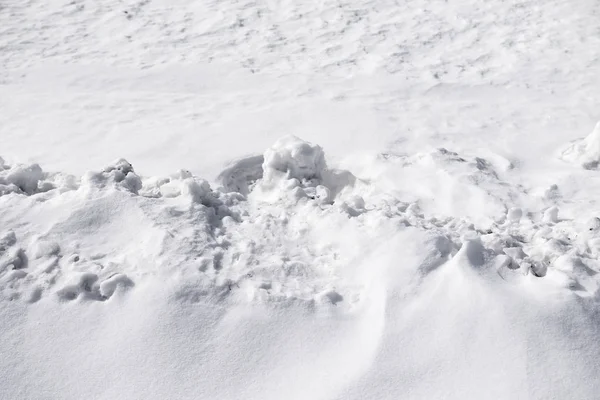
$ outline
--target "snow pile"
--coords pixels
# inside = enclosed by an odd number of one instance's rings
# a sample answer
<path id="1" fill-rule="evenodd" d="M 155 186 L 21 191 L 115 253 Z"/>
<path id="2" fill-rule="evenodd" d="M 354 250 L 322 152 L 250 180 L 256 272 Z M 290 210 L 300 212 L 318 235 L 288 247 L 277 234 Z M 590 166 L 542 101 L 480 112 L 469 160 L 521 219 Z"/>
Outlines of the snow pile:
<path id="1" fill-rule="evenodd" d="M 264 155 L 258 155 L 240 159 L 233 162 L 219 174 L 218 179 L 226 192 L 238 192 L 245 196 L 247 196 L 258 180 L 263 177 L 263 171 Z"/>
<path id="2" fill-rule="evenodd" d="M 87 186 L 101 188 L 107 185 L 117 186 L 126 190 L 132 193 L 137 194 L 142 185 L 141 179 L 135 173 L 132 165 L 124 159 L 119 159 L 106 167 L 101 172 L 87 172 L 82 178 L 82 183 Z"/>
<path id="3" fill-rule="evenodd" d="M 561 154 L 561 158 L 566 161 L 581 165 L 586 169 L 598 169 L 600 162 L 600 122 L 598 122 L 592 132 L 586 137 L 582 139 L 579 139 L 570 144 Z"/>
<path id="4" fill-rule="evenodd" d="M 197 263 L 199 256 L 213 255 L 218 260 L 223 238 L 222 220 L 226 218 L 232 222 L 239 217 L 229 208 L 243 198 L 238 193 L 214 192 L 208 182 L 193 176 L 188 171 L 180 171 L 168 177 L 141 178 L 126 160 L 120 159 L 101 170 L 88 172 L 80 179 L 65 175 L 44 173 L 37 165 L 9 167 L 3 164 L 2 181 L 14 196 L 0 196 L 1 220 L 2 226 L 11 228 L 4 232 L 0 244 L 0 298 L 34 303 L 49 296 L 61 301 L 106 301 L 116 293 L 123 293 L 135 285 L 138 278 L 160 267 L 167 276 L 175 269 L 198 268 Z"/>
<path id="5" fill-rule="evenodd" d="M 331 190 L 323 184 L 324 179 L 327 172 L 327 167 L 323 150 L 320 146 L 311 144 L 291 135 L 280 139 L 264 153 L 264 160 L 262 165 L 263 173 L 261 184 L 261 192 L 264 193 L 274 189 L 281 192 L 275 194 L 275 199 L 279 199 L 282 191 L 290 198 L 295 200 L 308 197 L 326 203 L 332 201 Z"/>
<path id="6" fill-rule="evenodd" d="M 304 141 L 297 137 L 291 135 L 280 139 L 270 148 L 264 154 L 263 170 L 265 183 L 270 183 L 282 177 L 287 180 L 296 179 L 302 182 L 314 180 L 321 180 L 326 169 L 325 155 L 321 147 Z"/>
<path id="7" fill-rule="evenodd" d="M 38 164 L 22 165 L 24 164 L 7 165 L 0 156 L 0 196 L 6 195 L 11 193 L 30 196 L 37 194 L 42 194 L 42 198 L 47 198 L 55 193 L 61 193 L 76 189 L 79 185 L 79 180 L 72 175 L 60 173 L 46 173 Z"/>
<path id="8" fill-rule="evenodd" d="M 259 191 L 262 197 L 280 200 L 282 195 L 293 201 L 305 198 L 315 200 L 322 204 L 331 204 L 345 189 L 354 186 L 356 178 L 348 171 L 328 169 L 323 148 L 291 135 L 280 139 L 264 153 L 262 167 L 262 179 L 260 183 Z M 351 203 L 357 199 L 350 199 Z M 359 205 L 362 200 L 358 200 Z"/>
<path id="9" fill-rule="evenodd" d="M 415 342 L 440 340 L 449 347 L 457 337 L 438 335 L 462 317 L 472 321 L 452 328 L 460 330 L 484 320 L 502 333 L 494 338 L 504 341 L 506 332 L 486 313 L 491 310 L 502 318 L 517 319 L 537 308 L 534 293 L 557 293 L 566 298 L 576 296 L 585 307 L 593 306 L 600 288 L 600 220 L 574 221 L 559 215 L 558 205 L 532 210 L 504 203 L 517 189 L 502 187 L 493 194 L 502 216 L 485 225 L 455 215 L 432 215 L 426 203 L 404 199 L 384 185 L 377 187 L 347 171 L 328 168 L 322 147 L 288 136 L 267 149 L 264 155 L 239 160 L 219 174 L 221 186 L 214 189 L 208 182 L 183 169 L 167 176 L 141 177 L 124 158 L 97 172 L 88 172 L 79 180 L 43 173 L 24 180 L 10 178 L 16 190 L 0 198 L 0 226 L 5 227 L 0 236 L 0 303 L 70 315 L 78 322 L 107 312 L 99 330 L 111 329 L 110 314 L 124 312 L 125 325 L 131 326 L 130 315 L 142 315 L 168 337 L 168 346 L 208 350 L 211 357 L 196 357 L 185 364 L 204 391 L 218 374 L 240 365 L 238 353 L 251 342 L 275 335 L 283 343 L 272 356 L 277 360 L 297 360 L 298 354 L 289 348 L 289 337 L 304 338 L 319 331 L 319 337 L 308 350 L 312 358 L 329 365 L 324 355 L 336 351 L 335 368 L 323 367 L 335 378 L 331 393 L 347 393 L 342 398 L 362 398 L 358 376 L 377 382 L 379 359 L 389 352 L 386 346 L 397 345 L 395 332 L 402 331 L 402 337 Z M 378 162 L 392 174 L 418 167 L 438 172 L 446 179 L 481 196 L 500 179 L 492 164 L 479 157 L 468 158 L 443 149 L 409 156 L 387 156 Z M 228 388 L 231 399 L 249 391 L 282 394 L 276 389 L 248 389 L 247 382 L 255 378 L 255 359 Z M 200 324 L 183 339 L 171 329 L 189 314 Z M 339 355 L 348 354 L 348 348 L 362 349 L 339 375 Z M 386 367 L 400 375 L 412 372 L 416 360 Z M 481 329 L 459 335 L 481 337 L 484 344 L 493 333 Z M 37 168 L 3 166 L 3 179 L 13 171 L 29 171 Z M 433 365 L 448 353 L 420 356 Z M 271 332 L 270 318 L 282 318 L 287 322 Z M 89 383 L 97 374 L 95 370 L 82 373 Z M 109 365 L 114 360 L 101 357 L 94 362 Z M 474 319 L 456 312 L 467 308 Z M 45 192 L 39 189 L 48 181 L 53 187 Z M 487 365 L 488 359 L 475 357 L 478 364 Z M 466 294 L 474 292 L 478 300 L 474 303 Z M 444 369 L 444 376 L 453 374 L 453 369 Z M 520 358 L 509 358 L 505 362 L 517 363 Z M 443 314 L 435 311 L 449 303 Z M 271 364 L 260 367 L 277 371 Z M 469 309 L 483 301 L 486 305 Z"/>
<path id="10" fill-rule="evenodd" d="M 17 193 L 32 194 L 41 191 L 47 190 L 52 186 L 41 182 L 46 176 L 38 164 L 27 165 L 21 165 L 9 166 L 5 164 L 4 160 L 0 157 L 0 194 Z"/>
<path id="11" fill-rule="evenodd" d="M 350 273 L 348 267 L 362 257 L 361 247 L 365 243 L 381 241 L 391 232 L 412 227 L 431 236 L 440 259 L 428 261 L 421 271 L 426 274 L 436 269 L 465 246 L 477 247 L 482 254 L 468 258 L 478 267 L 485 265 L 502 275 L 513 276 L 515 272 L 540 277 L 551 275 L 568 287 L 578 284 L 584 297 L 595 292 L 596 281 L 569 271 L 561 255 L 570 254 L 571 265 L 586 265 L 592 270 L 599 269 L 591 255 L 600 251 L 595 236 L 596 228 L 572 228 L 572 221 L 558 219 L 558 207 L 553 206 L 534 214 L 527 214 L 519 207 L 505 208 L 505 216 L 484 227 L 477 227 L 470 219 L 445 216 L 425 216 L 417 202 L 405 202 L 383 191 L 371 188 L 348 172 L 328 169 L 322 148 L 295 137 L 284 137 L 268 149 L 263 156 L 241 160 L 221 173 L 223 187 L 213 190 L 208 182 L 182 170 L 168 176 L 140 177 L 126 160 L 120 159 L 98 172 L 87 172 L 78 184 L 58 186 L 55 182 L 47 192 L 39 192 L 48 176 L 38 167 L 3 167 L 4 179 L 15 187 L 14 193 L 28 194 L 32 198 L 54 198 L 54 203 L 35 203 L 30 211 L 22 196 L 8 198 L 0 205 L 5 209 L 4 224 L 23 219 L 23 211 L 46 215 L 43 223 L 30 218 L 4 234 L 0 251 L 3 277 L 0 286 L 5 298 L 37 301 L 53 292 L 64 302 L 76 299 L 106 301 L 120 288 L 125 291 L 135 286 L 148 271 L 148 262 L 155 274 L 166 277 L 173 273 L 186 277 L 176 296 L 194 302 L 208 297 L 227 298 L 232 294 L 246 300 L 262 302 L 297 300 L 352 306 L 360 297 L 362 272 Z M 498 177 L 489 163 L 479 157 L 470 162 L 454 153 L 444 149 L 400 159 L 406 169 L 414 164 L 444 166 L 450 176 L 465 176 L 468 182 L 491 185 Z M 233 187 L 241 188 L 243 193 L 231 191 Z M 346 233 L 340 239 L 336 233 L 342 230 Z"/>
<path id="12" fill-rule="evenodd" d="M 0 13 L 0 151 L 8 160 L 0 165 L 0 399 L 242 399 L 246 400 L 487 399 L 597 399 L 600 392 L 600 177 L 599 134 L 571 144 L 562 163 L 547 155 L 580 135 L 570 136 L 597 116 L 599 100 L 600 35 L 589 34 L 597 27 L 598 1 L 404 1 L 250 1 L 3 1 Z"/>
<path id="13" fill-rule="evenodd" d="M 253 197 L 262 201 L 276 202 L 286 199 L 293 202 L 303 199 L 317 200 L 321 204 L 332 204 L 345 188 L 353 187 L 357 179 L 348 171 L 328 169 L 324 152 L 320 146 L 312 144 L 293 135 L 289 135 L 278 140 L 262 155 L 243 158 L 232 163 L 219 174 L 218 180 L 225 192 L 238 192 L 247 197 L 253 191 L 258 194 Z"/>

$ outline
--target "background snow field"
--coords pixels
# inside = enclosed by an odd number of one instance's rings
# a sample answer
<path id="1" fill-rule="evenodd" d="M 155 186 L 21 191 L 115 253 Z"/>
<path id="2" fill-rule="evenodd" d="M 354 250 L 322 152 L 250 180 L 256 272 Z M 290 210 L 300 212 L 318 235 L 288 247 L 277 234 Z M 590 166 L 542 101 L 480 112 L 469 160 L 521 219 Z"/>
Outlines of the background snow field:
<path id="1" fill-rule="evenodd" d="M 597 400 L 600 392 L 600 28 L 599 1 L 286 0 L 142 0 L 3 0 L 0 4 L 0 228 L 0 399 L 212 399 L 283 400 L 452 399 L 552 399 Z"/>

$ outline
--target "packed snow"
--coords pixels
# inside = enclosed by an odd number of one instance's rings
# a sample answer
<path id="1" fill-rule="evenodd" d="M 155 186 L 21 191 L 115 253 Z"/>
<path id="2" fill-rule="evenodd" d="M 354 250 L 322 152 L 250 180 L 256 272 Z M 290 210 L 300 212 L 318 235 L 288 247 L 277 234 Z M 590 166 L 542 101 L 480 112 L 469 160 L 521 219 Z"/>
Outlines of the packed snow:
<path id="1" fill-rule="evenodd" d="M 507 0 L 502 2 L 380 1 L 149 1 L 31 1 L 0 4 L 0 263 L 0 399 L 297 399 L 301 400 L 430 399 L 597 399 L 600 392 L 600 174 L 600 40 L 597 2 Z"/>

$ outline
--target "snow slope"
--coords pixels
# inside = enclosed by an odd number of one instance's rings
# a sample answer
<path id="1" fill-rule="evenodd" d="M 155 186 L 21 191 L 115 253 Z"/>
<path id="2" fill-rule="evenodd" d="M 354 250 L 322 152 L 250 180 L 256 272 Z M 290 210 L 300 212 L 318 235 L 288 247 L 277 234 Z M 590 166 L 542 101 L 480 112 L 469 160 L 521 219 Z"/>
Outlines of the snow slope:
<path id="1" fill-rule="evenodd" d="M 87 1 L 8 1 L 0 5 L 0 198 L 0 398 L 13 399 L 468 399 L 595 399 L 600 391 L 600 307 L 599 131 L 600 35 L 597 23 L 600 7 L 595 1 L 374 1 Z"/>

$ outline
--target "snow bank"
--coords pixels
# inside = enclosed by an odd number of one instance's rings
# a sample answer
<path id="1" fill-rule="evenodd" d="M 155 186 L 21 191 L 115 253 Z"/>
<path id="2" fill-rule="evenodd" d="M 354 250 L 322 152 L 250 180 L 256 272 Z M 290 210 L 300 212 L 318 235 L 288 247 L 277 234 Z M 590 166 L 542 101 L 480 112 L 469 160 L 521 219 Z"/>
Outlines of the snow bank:
<path id="1" fill-rule="evenodd" d="M 586 137 L 582 139 L 579 139 L 571 143 L 561 154 L 561 158 L 566 161 L 581 165 L 586 169 L 598 169 L 600 162 L 600 122 L 598 122 L 592 132 Z"/>

